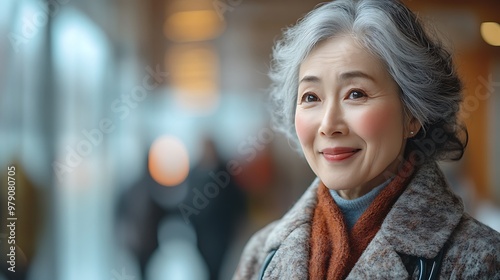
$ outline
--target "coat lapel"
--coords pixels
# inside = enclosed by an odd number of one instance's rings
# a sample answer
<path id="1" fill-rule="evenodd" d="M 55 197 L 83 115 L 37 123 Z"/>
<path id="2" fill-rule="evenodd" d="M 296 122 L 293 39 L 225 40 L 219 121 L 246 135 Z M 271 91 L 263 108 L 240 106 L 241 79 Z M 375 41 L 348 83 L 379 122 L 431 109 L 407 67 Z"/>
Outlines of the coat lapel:
<path id="1" fill-rule="evenodd" d="M 408 279 L 409 275 L 401 259 L 397 253 L 382 235 L 376 235 L 357 262 L 346 279 Z"/>
<path id="2" fill-rule="evenodd" d="M 273 258 L 269 264 L 264 274 L 264 279 L 308 279 L 308 252 L 309 242 L 304 238 L 309 236 L 310 228 L 305 224 L 294 230 L 283 242 L 277 250 Z"/>

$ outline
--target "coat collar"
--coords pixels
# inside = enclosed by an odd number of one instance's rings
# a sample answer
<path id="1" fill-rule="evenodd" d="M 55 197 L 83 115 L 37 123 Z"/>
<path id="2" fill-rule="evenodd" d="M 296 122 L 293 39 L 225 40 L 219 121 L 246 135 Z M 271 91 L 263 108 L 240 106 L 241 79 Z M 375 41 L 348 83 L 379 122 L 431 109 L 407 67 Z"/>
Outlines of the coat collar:
<path id="1" fill-rule="evenodd" d="M 452 193 L 441 171 L 435 162 L 426 162 L 419 167 L 407 188 L 396 202 L 384 221 L 380 230 L 369 245 L 349 276 L 355 275 L 357 271 L 367 273 L 369 266 L 380 274 L 383 270 L 381 265 L 399 269 L 394 270 L 405 274 L 405 269 L 397 253 L 401 253 L 414 256 L 429 258 L 435 257 L 448 239 L 463 215 L 463 205 L 460 199 Z M 287 270 L 292 276 L 303 275 L 307 277 L 308 258 L 309 254 L 310 224 L 317 201 L 316 191 L 320 180 L 316 179 L 292 208 L 276 225 L 268 237 L 264 247 L 266 251 L 277 250 L 273 261 L 269 264 L 268 275 L 280 273 L 285 277 Z M 370 263 L 381 258 L 385 258 L 383 264 Z M 284 262 L 274 261 L 283 257 L 289 260 Z M 289 267 L 292 262 L 294 269 Z M 386 271 L 392 270 L 386 267 Z M 392 274 L 387 276 L 398 276 Z"/>
<path id="2" fill-rule="evenodd" d="M 305 226 L 309 228 L 307 236 L 304 236 L 304 240 L 309 240 L 310 225 L 317 202 L 317 194 L 316 196 L 317 189 L 320 184 L 319 178 L 316 178 L 301 197 L 295 204 L 277 223 L 273 230 L 270 234 L 265 245 L 265 249 L 269 251 L 278 248 L 289 235 L 291 232 L 300 227 Z"/>
<path id="3" fill-rule="evenodd" d="M 317 203 L 316 191 L 320 183 L 319 179 L 316 179 L 292 208 L 285 214 L 281 220 L 277 221 L 273 229 L 270 233 L 264 245 L 264 252 L 276 251 L 273 258 L 265 270 L 264 279 L 308 279 L 309 245 L 312 217 Z"/>
<path id="4" fill-rule="evenodd" d="M 430 162 L 422 165 L 416 173 L 407 188 L 397 201 L 383 223 L 379 234 L 384 236 L 387 240 L 397 252 L 409 255 L 427 258 L 434 258 L 444 245 L 459 222 L 464 212 L 464 208 L 461 199 L 454 194 L 449 187 L 438 165 L 434 162 Z"/>

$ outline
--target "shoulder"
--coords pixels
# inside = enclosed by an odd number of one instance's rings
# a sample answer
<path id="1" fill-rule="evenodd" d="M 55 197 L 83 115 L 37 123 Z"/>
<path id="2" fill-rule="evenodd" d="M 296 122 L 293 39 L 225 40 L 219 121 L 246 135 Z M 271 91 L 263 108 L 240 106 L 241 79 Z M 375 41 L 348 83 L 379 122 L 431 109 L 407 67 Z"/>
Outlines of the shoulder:
<path id="1" fill-rule="evenodd" d="M 243 255 L 247 255 L 251 256 L 258 255 L 258 252 L 262 250 L 262 249 L 266 243 L 270 234 L 275 228 L 279 221 L 280 220 L 278 220 L 269 224 L 254 234 L 249 240 L 243 252 Z"/>
<path id="2" fill-rule="evenodd" d="M 452 278 L 467 279 L 500 279 L 500 233 L 481 223 L 473 218 L 468 214 L 464 214 L 460 222 L 449 240 L 449 247 L 447 254 L 447 260 L 443 265 L 443 269 L 448 270 Z"/>
<path id="3" fill-rule="evenodd" d="M 253 279 L 259 273 L 263 263 L 270 252 L 279 248 L 283 250 L 302 248 L 308 245 L 310 225 L 317 200 L 316 191 L 319 185 L 319 179 L 316 179 L 287 213 L 280 219 L 271 223 L 253 235 L 248 242 L 243 252 L 235 274 L 233 279 Z"/>
<path id="4" fill-rule="evenodd" d="M 267 252 L 263 249 L 267 241 L 270 234 L 275 228 L 279 221 L 274 221 L 263 228 L 257 232 L 250 238 L 243 251 L 241 258 L 234 276 L 232 280 L 241 279 L 252 279 L 255 274 L 259 271 L 261 265 L 266 257 Z"/>

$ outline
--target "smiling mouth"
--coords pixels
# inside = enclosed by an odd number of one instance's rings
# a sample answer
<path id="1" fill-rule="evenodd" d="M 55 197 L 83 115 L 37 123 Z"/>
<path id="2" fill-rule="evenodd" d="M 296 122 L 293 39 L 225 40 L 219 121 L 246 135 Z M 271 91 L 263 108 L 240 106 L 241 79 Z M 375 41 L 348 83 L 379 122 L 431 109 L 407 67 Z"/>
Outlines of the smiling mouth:
<path id="1" fill-rule="evenodd" d="M 350 148 L 333 148 L 331 149 L 325 149 L 320 152 L 327 161 L 336 162 L 345 160 L 352 157 L 354 155 L 362 149 Z"/>

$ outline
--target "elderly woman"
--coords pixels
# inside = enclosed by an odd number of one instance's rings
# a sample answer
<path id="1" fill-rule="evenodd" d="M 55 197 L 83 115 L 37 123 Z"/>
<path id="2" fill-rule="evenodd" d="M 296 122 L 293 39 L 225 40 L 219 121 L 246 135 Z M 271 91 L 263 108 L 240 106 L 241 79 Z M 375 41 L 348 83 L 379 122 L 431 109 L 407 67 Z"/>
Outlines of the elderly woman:
<path id="1" fill-rule="evenodd" d="M 275 45 L 273 65 L 270 75 L 273 82 L 272 95 L 278 106 L 276 121 L 289 137 L 298 141 L 308 163 L 318 177 L 295 205 L 284 217 L 261 230 L 247 244 L 233 279 L 500 279 L 500 234 L 465 214 L 462 202 L 450 189 L 435 160 L 457 160 L 462 157 L 467 141 L 467 132 L 457 121 L 462 87 L 449 54 L 438 41 L 427 34 L 414 14 L 400 2 L 388 0 L 340 0 L 321 5 L 284 33 L 284 38 Z"/>

